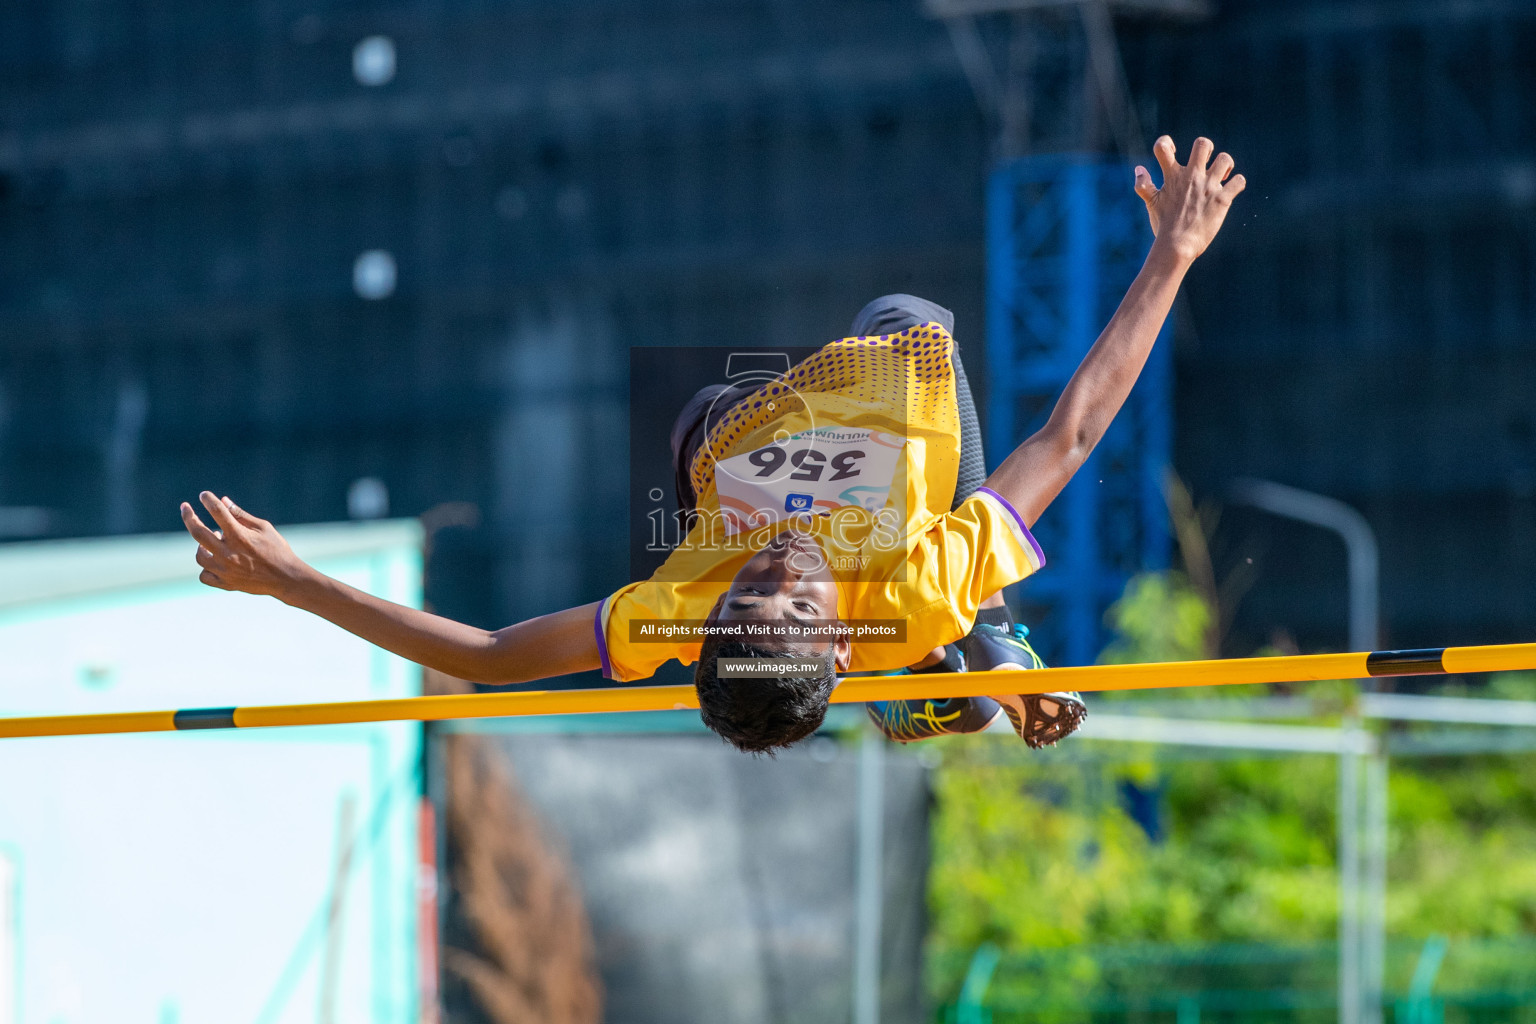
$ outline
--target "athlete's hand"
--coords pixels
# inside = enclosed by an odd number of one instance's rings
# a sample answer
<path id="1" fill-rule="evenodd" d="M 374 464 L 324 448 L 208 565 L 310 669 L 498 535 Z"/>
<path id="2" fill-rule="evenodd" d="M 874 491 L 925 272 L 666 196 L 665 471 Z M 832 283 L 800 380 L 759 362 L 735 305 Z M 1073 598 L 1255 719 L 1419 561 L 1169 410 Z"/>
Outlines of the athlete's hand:
<path id="1" fill-rule="evenodd" d="M 1232 201 L 1247 185 L 1242 174 L 1231 176 L 1235 162 L 1226 152 L 1218 153 L 1212 161 L 1213 143 L 1202 136 L 1193 142 L 1188 165 L 1177 163 L 1175 145 L 1169 136 L 1163 135 L 1154 143 L 1153 152 L 1163 171 L 1163 187 L 1154 188 L 1149 171 L 1143 166 L 1135 167 L 1135 192 L 1144 200 L 1156 239 L 1186 261 L 1191 261 L 1204 252 L 1221 227 Z"/>
<path id="2" fill-rule="evenodd" d="M 196 560 L 201 569 L 200 582 L 221 589 L 283 598 L 310 568 L 293 553 L 288 543 L 271 523 L 240 509 L 227 496 L 222 499 L 205 490 L 198 497 L 219 529 L 214 530 L 205 525 L 189 503 L 183 502 L 179 509 L 186 528 L 198 545 Z"/>

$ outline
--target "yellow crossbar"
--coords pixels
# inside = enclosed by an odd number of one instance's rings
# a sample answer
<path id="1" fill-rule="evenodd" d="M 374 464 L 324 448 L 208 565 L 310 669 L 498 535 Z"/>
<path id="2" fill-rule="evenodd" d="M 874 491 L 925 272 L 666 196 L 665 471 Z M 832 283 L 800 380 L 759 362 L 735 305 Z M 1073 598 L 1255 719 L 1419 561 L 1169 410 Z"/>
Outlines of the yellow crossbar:
<path id="1" fill-rule="evenodd" d="M 1081 692 L 1273 683 L 1390 676 L 1536 670 L 1536 644 L 1507 645 L 1162 663 L 845 678 L 831 697 L 834 703 L 911 699 L 938 699 L 1001 693 L 1033 693 L 1064 690 Z M 388 721 L 418 721 L 542 715 L 697 709 L 693 687 L 678 685 L 551 691 L 520 691 L 326 703 L 189 709 L 106 714 L 0 718 L 0 738 L 345 724 Z"/>

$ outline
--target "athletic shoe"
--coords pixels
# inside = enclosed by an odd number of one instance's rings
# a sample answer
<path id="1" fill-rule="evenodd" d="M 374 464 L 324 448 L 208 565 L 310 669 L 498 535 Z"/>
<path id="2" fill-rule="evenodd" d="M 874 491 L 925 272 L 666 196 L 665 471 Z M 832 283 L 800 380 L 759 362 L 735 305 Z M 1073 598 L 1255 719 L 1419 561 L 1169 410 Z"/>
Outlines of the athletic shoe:
<path id="1" fill-rule="evenodd" d="M 1001 712 L 999 705 L 988 697 L 883 701 L 866 703 L 867 713 L 884 735 L 896 742 L 907 743 L 939 736 L 979 732 L 994 724 Z M 944 660 L 928 668 L 916 670 L 903 669 L 893 674 L 922 674 L 930 672 L 962 672 L 966 670 L 963 656 L 956 645 L 946 645 Z"/>
<path id="2" fill-rule="evenodd" d="M 886 737 L 896 742 L 907 743 L 939 736 L 980 732 L 993 724 L 1004 711 L 996 701 L 984 697 L 931 700 L 897 700 L 866 703 L 867 713 Z"/>
<path id="3" fill-rule="evenodd" d="M 1040 694 L 994 695 L 1018 735 L 1033 749 L 1051 746 L 1076 730 L 1086 716 L 1086 708 L 1079 694 L 1067 690 Z M 1034 669 L 1046 667 L 1027 640 L 1028 628 L 1017 623 L 1011 632 L 995 625 L 978 623 L 960 643 L 970 671 L 984 671 L 995 669 Z"/>

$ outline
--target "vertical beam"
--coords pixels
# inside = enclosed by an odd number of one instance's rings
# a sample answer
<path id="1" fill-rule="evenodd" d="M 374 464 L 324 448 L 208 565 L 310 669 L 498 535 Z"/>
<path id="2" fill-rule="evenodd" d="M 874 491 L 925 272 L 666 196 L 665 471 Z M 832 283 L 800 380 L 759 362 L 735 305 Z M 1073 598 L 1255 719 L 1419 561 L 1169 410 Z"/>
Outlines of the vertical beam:
<path id="1" fill-rule="evenodd" d="M 1092 664 L 1098 653 L 1099 612 L 1095 585 L 1102 572 L 1098 549 L 1100 494 L 1099 486 L 1083 486 L 1084 481 L 1096 480 L 1105 460 L 1102 451 L 1090 457 L 1074 484 L 1065 490 L 1063 572 L 1076 582 L 1062 600 L 1065 652 L 1068 664 Z M 1063 194 L 1066 240 L 1062 314 L 1064 322 L 1061 343 L 1063 363 L 1079 361 L 1086 354 L 1097 333 L 1100 278 L 1099 253 L 1099 215 L 1093 166 L 1071 165 L 1065 170 Z"/>
<path id="2" fill-rule="evenodd" d="M 883 885 L 882 874 L 884 799 L 883 791 L 884 739 L 872 728 L 865 726 L 860 746 L 858 773 L 858 817 L 854 978 L 854 1024 L 880 1024 L 881 978 L 880 971 Z"/>
<path id="3" fill-rule="evenodd" d="M 960 15 L 944 20 L 957 56 L 986 122 L 990 125 L 998 125 L 1000 117 L 1002 87 L 995 72 L 974 18 Z"/>
<path id="4" fill-rule="evenodd" d="M 1339 912 L 1338 939 L 1338 1019 L 1341 1024 L 1361 1024 L 1360 945 L 1360 921 L 1359 917 L 1361 866 L 1359 827 L 1361 759 L 1356 743 L 1349 741 L 1360 734 L 1359 721 L 1346 721 L 1344 743 L 1339 757 L 1338 780 L 1338 814 Z"/>
<path id="5" fill-rule="evenodd" d="M 1015 192 L 1018 186 L 1014 169 L 1006 166 L 995 171 L 988 180 L 985 217 L 986 231 L 986 354 L 989 378 L 985 444 L 994 464 L 1022 440 L 1016 420 L 1018 393 L 1015 349 L 1019 341 L 1014 321 L 1017 316 L 1020 264 L 1017 239 Z"/>
<path id="6" fill-rule="evenodd" d="M 106 440 L 103 453 L 105 491 L 106 531 L 115 534 L 133 533 L 136 528 L 139 491 L 137 485 L 143 433 L 149 410 L 148 391 L 140 380 L 130 377 L 119 384 L 111 430 Z"/>
<path id="7" fill-rule="evenodd" d="M 337 848 L 326 920 L 325 939 L 319 982 L 319 1001 L 316 1019 L 321 1024 L 335 1024 L 345 918 L 345 898 L 353 863 L 355 840 L 355 798 L 351 792 L 344 792 L 339 805 L 337 829 Z"/>
<path id="8" fill-rule="evenodd" d="M 1085 34 L 1089 76 L 1093 79 L 1100 104 L 1116 147 L 1123 156 L 1130 158 L 1140 155 L 1145 145 L 1139 121 L 1127 82 L 1108 4 L 1103 0 L 1087 0 L 1078 6 Z"/>
<path id="9" fill-rule="evenodd" d="M 1034 125 L 1035 81 L 1040 45 L 1036 37 L 1036 21 L 1027 12 L 1015 12 L 1010 15 L 1010 38 L 1007 45 L 1006 70 L 1001 92 L 1001 105 L 999 110 L 998 155 L 1006 159 L 1021 157 L 1030 150 Z"/>
<path id="10" fill-rule="evenodd" d="M 422 726 L 419 774 L 421 789 L 418 799 L 418 845 L 417 910 L 418 999 L 417 1018 L 419 1024 L 439 1024 L 442 1018 L 440 964 L 441 939 L 444 934 L 446 905 L 449 894 L 446 883 L 447 807 L 445 755 L 441 723 L 424 722 Z"/>
<path id="11" fill-rule="evenodd" d="M 988 445 L 994 465 L 1040 424 L 1138 272 L 1151 236 L 1127 166 L 1081 155 L 1050 155 L 1011 161 L 994 171 L 988 190 Z M 1035 528 L 1053 570 L 1025 584 L 1029 601 L 1049 607 L 1049 625 L 1039 633 L 1048 662 L 1092 664 L 1103 645 L 1102 617 L 1134 572 L 1166 567 L 1169 535 L 1161 487 L 1171 449 L 1170 332 L 1166 327 L 1140 381 L 1102 443 Z"/>
<path id="12" fill-rule="evenodd" d="M 1380 749 L 1365 759 L 1362 853 L 1364 872 L 1362 888 L 1361 931 L 1362 1024 L 1382 1024 L 1384 991 L 1389 795 L 1388 759 Z"/>

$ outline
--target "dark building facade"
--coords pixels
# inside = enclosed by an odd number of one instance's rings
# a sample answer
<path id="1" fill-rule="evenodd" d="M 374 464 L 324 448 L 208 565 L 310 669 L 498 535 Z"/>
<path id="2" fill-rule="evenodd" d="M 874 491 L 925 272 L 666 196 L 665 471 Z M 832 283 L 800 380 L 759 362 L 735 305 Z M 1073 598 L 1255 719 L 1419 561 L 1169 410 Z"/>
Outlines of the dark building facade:
<path id="1" fill-rule="evenodd" d="M 1519 3 L 1402 2 L 1226 3 L 1210 23 L 1147 33 L 1127 47 L 1133 80 L 1160 129 L 1183 139 L 1207 133 L 1236 156 L 1250 184 L 1212 253 L 1191 275 L 1179 321 L 1176 462 L 1198 496 L 1221 498 L 1234 476 L 1264 477 L 1345 500 L 1365 514 L 1381 547 L 1384 643 L 1404 647 L 1529 640 L 1536 628 L 1536 51 L 1536 7 Z M 1242 604 L 1233 641 L 1240 651 L 1282 626 L 1308 647 L 1345 646 L 1344 546 L 1328 534 L 1229 507 L 1217 543 L 1229 564 L 1254 556 L 1262 576 Z"/>
<path id="2" fill-rule="evenodd" d="M 669 2 L 538 0 L 520 3 L 60 3 L 10 3 L 0 10 L 0 509 L 13 537 L 177 530 L 176 503 L 208 486 L 281 523 L 344 518 L 353 480 L 382 479 L 394 514 L 415 515 L 451 501 L 475 506 L 435 537 L 428 595 L 441 610 L 486 625 L 597 598 L 624 582 L 629 560 L 627 350 L 638 345 L 814 344 L 837 335 L 869 296 L 915 290 L 956 309 L 960 342 L 982 359 L 984 181 L 994 154 L 946 31 L 908 0 Z M 1236 155 L 1251 185 L 1215 250 L 1193 274 L 1178 314 L 1176 465 L 1200 497 L 1219 500 L 1233 476 L 1262 476 L 1346 499 L 1367 515 L 1382 541 L 1386 641 L 1406 645 L 1527 638 L 1536 614 L 1536 123 L 1536 22 L 1520 3 L 1232 3 L 1199 23 L 1122 22 L 1122 53 L 1144 126 L 1185 140 L 1207 133 Z M 1343 552 L 1332 538 L 1229 509 L 1215 542 L 1223 565 L 1254 557 L 1261 579 L 1241 604 L 1231 643 L 1240 654 L 1283 627 L 1305 646 L 1343 646 Z"/>
<path id="3" fill-rule="evenodd" d="M 882 291 L 922 290 L 958 311 L 963 337 L 981 338 L 983 130 L 942 28 L 887 0 L 813 4 L 757 2 L 283 3 L 28 4 L 0 10 L 0 507 L 45 510 L 52 535 L 176 530 L 176 504 L 208 486 L 281 523 L 345 518 L 350 482 L 372 476 L 387 484 L 393 514 L 416 515 L 445 502 L 473 503 L 479 526 L 444 530 L 435 545 L 429 595 L 442 610 L 488 625 L 597 598 L 628 581 L 626 353 L 638 345 L 815 344 L 839 336 L 862 303 Z"/>

